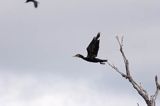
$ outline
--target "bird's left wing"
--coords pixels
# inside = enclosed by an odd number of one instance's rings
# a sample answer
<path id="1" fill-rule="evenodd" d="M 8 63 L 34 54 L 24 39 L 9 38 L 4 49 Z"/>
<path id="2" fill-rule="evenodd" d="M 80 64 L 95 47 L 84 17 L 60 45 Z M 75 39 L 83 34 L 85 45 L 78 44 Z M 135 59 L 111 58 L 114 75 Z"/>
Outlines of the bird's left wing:
<path id="1" fill-rule="evenodd" d="M 38 7 L 38 3 L 40 2 L 37 1 L 33 1 L 35 9 L 36 8 Z"/>

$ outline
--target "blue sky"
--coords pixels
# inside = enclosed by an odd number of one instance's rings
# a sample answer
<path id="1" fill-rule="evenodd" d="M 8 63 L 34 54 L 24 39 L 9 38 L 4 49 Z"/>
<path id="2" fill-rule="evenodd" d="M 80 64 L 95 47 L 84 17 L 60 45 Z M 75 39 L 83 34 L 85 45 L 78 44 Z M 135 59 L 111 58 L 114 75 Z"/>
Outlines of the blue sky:
<path id="1" fill-rule="evenodd" d="M 102 58 L 106 58 L 116 65 L 120 70 L 124 72 L 123 62 L 115 36 L 124 36 L 124 50 L 130 62 L 131 73 L 136 80 L 143 85 L 150 94 L 153 94 L 155 90 L 154 77 L 156 75 L 160 76 L 160 56 L 159 42 L 160 26 L 160 1 L 156 0 L 105 0 L 39 0 L 40 3 L 37 9 L 34 8 L 32 3 L 25 4 L 23 0 L 5 0 L 0 3 L 0 30 L 0 94 L 0 104 L 4 106 L 84 106 L 129 106 L 136 106 L 136 104 L 145 105 L 143 100 L 126 80 L 122 78 L 107 65 L 104 65 L 89 63 L 77 58 L 73 58 L 72 56 L 78 53 L 86 55 L 86 48 L 94 36 L 99 32 L 101 32 L 100 50 L 99 51 L 98 57 Z M 158 95 L 157 106 L 160 104 L 159 97 Z"/>

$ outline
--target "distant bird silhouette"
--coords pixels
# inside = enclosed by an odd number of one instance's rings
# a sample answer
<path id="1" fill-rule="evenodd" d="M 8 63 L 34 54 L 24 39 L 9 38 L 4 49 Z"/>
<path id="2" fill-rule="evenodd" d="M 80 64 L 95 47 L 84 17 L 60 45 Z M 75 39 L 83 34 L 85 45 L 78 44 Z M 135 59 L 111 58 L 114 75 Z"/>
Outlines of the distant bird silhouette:
<path id="1" fill-rule="evenodd" d="M 35 8 L 39 7 L 38 6 L 38 4 L 39 2 L 35 0 L 26 0 L 26 3 L 31 2 L 33 2 Z"/>
<path id="2" fill-rule="evenodd" d="M 87 48 L 87 53 L 88 53 L 87 57 L 84 57 L 84 56 L 80 54 L 77 54 L 73 57 L 78 57 L 83 59 L 89 62 L 99 63 L 98 62 L 101 64 L 106 64 L 103 62 L 107 62 L 107 60 L 103 60 L 103 59 L 96 58 L 98 53 L 99 48 L 99 44 L 100 40 L 98 38 L 100 37 L 100 33 L 98 33 L 96 37 L 94 37 L 92 41 L 90 43 Z"/>

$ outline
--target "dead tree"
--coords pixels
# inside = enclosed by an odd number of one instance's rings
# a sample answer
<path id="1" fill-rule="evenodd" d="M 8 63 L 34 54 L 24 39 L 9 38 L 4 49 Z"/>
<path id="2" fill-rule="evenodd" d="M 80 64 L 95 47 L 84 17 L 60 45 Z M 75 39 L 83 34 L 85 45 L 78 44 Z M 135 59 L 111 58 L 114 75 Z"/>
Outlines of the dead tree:
<path id="1" fill-rule="evenodd" d="M 147 91 L 144 89 L 142 85 L 137 83 L 133 78 L 130 72 L 131 72 L 129 68 L 129 62 L 123 50 L 123 37 L 120 39 L 117 35 L 116 38 L 118 42 L 120 48 L 120 52 L 123 58 L 124 63 L 125 67 L 125 73 L 121 72 L 117 67 L 109 62 L 109 61 L 107 62 L 110 67 L 111 67 L 117 72 L 124 78 L 130 82 L 130 83 L 133 87 L 144 100 L 146 102 L 147 106 L 156 106 L 156 103 L 155 102 L 157 98 L 158 94 L 160 90 L 160 84 L 158 82 L 158 78 L 156 74 L 155 79 L 156 90 L 154 94 L 153 95 L 149 95 Z"/>

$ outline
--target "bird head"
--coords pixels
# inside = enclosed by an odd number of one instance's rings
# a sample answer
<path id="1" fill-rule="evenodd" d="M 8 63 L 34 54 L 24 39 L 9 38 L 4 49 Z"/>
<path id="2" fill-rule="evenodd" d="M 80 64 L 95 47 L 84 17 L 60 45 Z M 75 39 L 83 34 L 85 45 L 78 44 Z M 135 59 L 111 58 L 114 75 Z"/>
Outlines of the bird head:
<path id="1" fill-rule="evenodd" d="M 26 0 L 25 3 L 27 3 L 31 0 Z"/>
<path id="2" fill-rule="evenodd" d="M 72 57 L 80 57 L 80 54 L 77 54 Z"/>
<path id="3" fill-rule="evenodd" d="M 72 57 L 77 57 L 82 58 L 84 57 L 80 54 L 76 54 L 76 55 Z"/>

